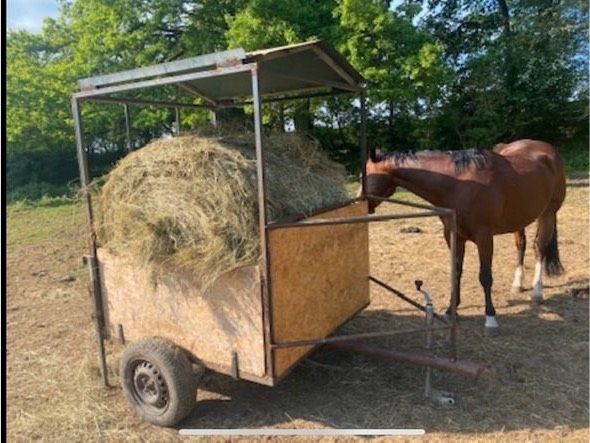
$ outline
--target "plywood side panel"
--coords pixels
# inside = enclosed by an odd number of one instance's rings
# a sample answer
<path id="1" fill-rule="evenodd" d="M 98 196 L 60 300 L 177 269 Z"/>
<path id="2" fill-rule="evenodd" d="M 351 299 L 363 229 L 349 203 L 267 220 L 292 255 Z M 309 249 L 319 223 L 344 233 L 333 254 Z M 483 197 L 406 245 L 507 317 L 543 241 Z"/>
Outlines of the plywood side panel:
<path id="1" fill-rule="evenodd" d="M 232 363 L 232 352 L 237 352 L 240 373 L 261 377 L 265 375 L 265 363 L 260 276 L 258 267 L 243 267 L 222 275 L 204 294 L 199 291 L 196 277 L 187 271 L 170 274 L 153 281 L 148 270 L 101 249 L 98 252 L 107 319 L 112 335 L 116 337 L 118 325 L 122 325 L 126 340 L 136 340 L 146 336 L 158 336 L 165 337 L 188 350 L 205 363 L 229 370 Z"/>
<path id="2" fill-rule="evenodd" d="M 269 232 L 269 247 L 271 278 L 272 329 L 274 342 L 322 338 L 330 334 L 343 323 L 369 303 L 369 285 L 368 224 L 362 223 L 343 225 L 274 229 Z M 280 348 L 274 351 L 275 376 L 280 377 L 312 349 L 312 347 Z M 331 218 L 367 215 L 367 202 L 357 202 L 345 207 L 326 212 L 311 218 Z"/>

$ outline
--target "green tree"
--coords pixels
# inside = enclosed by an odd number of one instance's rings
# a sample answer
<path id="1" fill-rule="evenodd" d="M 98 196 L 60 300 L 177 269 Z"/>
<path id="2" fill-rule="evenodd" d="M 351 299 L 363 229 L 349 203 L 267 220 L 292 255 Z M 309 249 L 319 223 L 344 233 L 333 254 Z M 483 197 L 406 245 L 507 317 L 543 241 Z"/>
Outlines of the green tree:
<path id="1" fill-rule="evenodd" d="M 322 39 L 333 43 L 339 30 L 337 21 L 334 16 L 333 12 L 337 4 L 336 0 L 329 0 L 320 2 L 304 0 L 251 0 L 234 16 L 227 16 L 229 28 L 226 34 L 227 40 L 230 47 L 241 47 L 247 50 L 252 50 L 293 44 L 315 39 Z M 271 122 L 272 126 L 282 129 L 286 121 L 291 119 L 297 130 L 309 131 L 313 129 L 314 114 L 322 102 L 308 100 L 303 102 L 283 103 L 268 107 L 264 111 L 265 120 Z"/>
<path id="2" fill-rule="evenodd" d="M 396 1 L 378 0 L 61 0 L 60 17 L 46 21 L 40 34 L 16 30 L 7 34 L 7 136 L 8 184 L 10 189 L 27 186 L 28 192 L 57 192 L 77 175 L 70 101 L 78 79 L 236 47 L 252 50 L 301 42 L 315 38 L 325 39 L 341 50 L 368 81 L 370 116 L 368 123 L 371 140 L 389 148 L 421 147 L 448 148 L 482 146 L 522 137 L 535 137 L 558 143 L 576 144 L 585 157 L 588 143 L 588 3 L 581 0 L 455 0 L 446 2 L 413 0 Z M 338 160 L 346 161 L 356 150 L 359 117 L 358 102 L 344 96 L 295 105 L 288 102 L 264 109 L 265 124 L 282 129 L 289 120 L 299 129 L 314 132 Z M 96 176 L 107 170 L 125 150 L 123 108 L 119 105 L 87 105 L 83 106 L 86 143 Z M 144 145 L 150 138 L 172 131 L 173 110 L 132 108 L 133 139 L 136 146 Z M 181 92 L 173 86 L 149 92 L 150 98 L 179 99 Z M 183 113 L 183 126 L 203 122 L 209 116 L 205 112 Z"/>
<path id="3" fill-rule="evenodd" d="M 420 8 L 410 4 L 404 4 L 396 9 L 391 9 L 389 2 L 378 0 L 342 0 L 337 11 L 340 21 L 342 36 L 339 47 L 352 63 L 369 81 L 369 99 L 376 115 L 385 122 L 380 135 L 374 136 L 389 146 L 402 146 L 408 143 L 420 144 L 415 134 L 419 133 L 420 117 L 429 113 L 436 104 L 440 94 L 439 86 L 446 73 L 442 61 L 442 46 L 412 24 Z M 396 124 L 397 118 L 411 124 L 411 130 L 403 132 L 401 126 Z"/>
<path id="4" fill-rule="evenodd" d="M 233 16 L 226 16 L 229 26 L 226 36 L 229 47 L 242 47 L 247 50 L 253 50 L 302 42 L 316 38 L 334 42 L 338 31 L 337 21 L 333 18 L 333 12 L 337 4 L 335 0 L 320 1 L 298 0 L 249 0 L 244 7 Z"/>
<path id="5" fill-rule="evenodd" d="M 46 20 L 41 34 L 32 34 L 24 31 L 10 32 L 7 39 L 7 70 L 8 184 L 11 189 L 33 182 L 63 184 L 77 178 L 70 99 L 79 78 L 138 67 L 209 52 L 225 48 L 226 16 L 234 13 L 241 1 L 121 0 L 80 0 L 72 2 L 62 1 L 59 18 Z M 95 157 L 93 175 L 102 174 L 124 151 L 124 119 L 121 105 L 85 105 L 83 109 L 86 142 L 90 155 Z M 163 132 L 171 132 L 174 117 L 171 110 L 132 109 L 133 137 L 137 147 Z M 183 120 L 187 123 L 206 119 L 202 112 L 191 115 L 184 113 Z M 159 94 L 173 100 L 179 92 L 175 88 L 169 88 Z"/>
<path id="6" fill-rule="evenodd" d="M 587 96 L 587 37 L 588 3 L 575 0 L 542 1 L 518 0 L 507 2 L 503 0 L 480 0 L 469 2 L 458 1 L 439 3 L 431 0 L 424 26 L 444 48 L 447 64 L 454 74 L 445 88 L 448 93 L 438 116 L 434 116 L 436 139 L 440 145 L 449 147 L 488 146 L 498 141 L 506 141 L 524 137 L 534 137 L 554 141 L 562 140 L 587 114 L 587 101 L 580 98 Z"/>

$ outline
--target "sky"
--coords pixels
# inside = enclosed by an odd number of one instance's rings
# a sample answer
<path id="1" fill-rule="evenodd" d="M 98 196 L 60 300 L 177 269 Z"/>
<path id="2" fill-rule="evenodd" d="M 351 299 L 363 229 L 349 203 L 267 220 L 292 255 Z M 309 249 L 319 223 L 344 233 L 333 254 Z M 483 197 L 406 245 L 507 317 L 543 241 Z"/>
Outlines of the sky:
<path id="1" fill-rule="evenodd" d="M 31 32 L 37 32 L 41 31 L 43 20 L 48 17 L 57 17 L 59 12 L 57 0 L 7 0 L 7 26 L 9 30 L 20 29 L 25 29 Z M 400 4 L 401 0 L 393 0 L 391 6 L 392 10 Z"/>
<path id="2" fill-rule="evenodd" d="M 57 0 L 7 0 L 6 6 L 7 18 L 7 26 L 9 30 L 21 29 L 25 29 L 31 32 L 37 32 L 41 31 L 43 20 L 48 17 L 57 17 L 58 13 L 58 5 Z"/>

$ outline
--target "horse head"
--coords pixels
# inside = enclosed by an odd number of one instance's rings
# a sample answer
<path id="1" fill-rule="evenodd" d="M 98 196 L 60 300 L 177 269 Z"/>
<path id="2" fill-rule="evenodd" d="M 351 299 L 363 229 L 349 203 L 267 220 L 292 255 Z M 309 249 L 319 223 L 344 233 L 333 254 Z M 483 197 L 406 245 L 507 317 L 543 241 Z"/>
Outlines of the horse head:
<path id="1" fill-rule="evenodd" d="M 371 195 L 379 197 L 390 197 L 395 191 L 396 186 L 384 160 L 382 152 L 378 149 L 371 148 L 369 151 L 369 158 L 366 164 L 366 195 Z M 374 213 L 376 208 L 381 202 L 369 199 L 368 204 L 368 209 L 370 214 Z M 358 188 L 357 197 L 362 196 L 362 186 Z"/>

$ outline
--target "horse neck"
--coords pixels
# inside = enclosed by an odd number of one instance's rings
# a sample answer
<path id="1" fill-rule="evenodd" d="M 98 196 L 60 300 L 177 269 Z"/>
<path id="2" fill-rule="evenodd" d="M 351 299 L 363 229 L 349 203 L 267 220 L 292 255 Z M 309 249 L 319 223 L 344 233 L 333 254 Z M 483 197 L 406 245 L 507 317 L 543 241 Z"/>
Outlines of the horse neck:
<path id="1" fill-rule="evenodd" d="M 396 165 L 395 161 L 392 160 L 387 163 L 388 172 L 392 177 L 396 186 L 400 186 L 419 196 L 425 200 L 436 206 L 445 207 L 452 207 L 451 203 L 457 181 L 454 166 L 448 157 L 435 155 L 422 158 L 419 157 L 415 159 L 409 160 L 400 165 Z"/>

